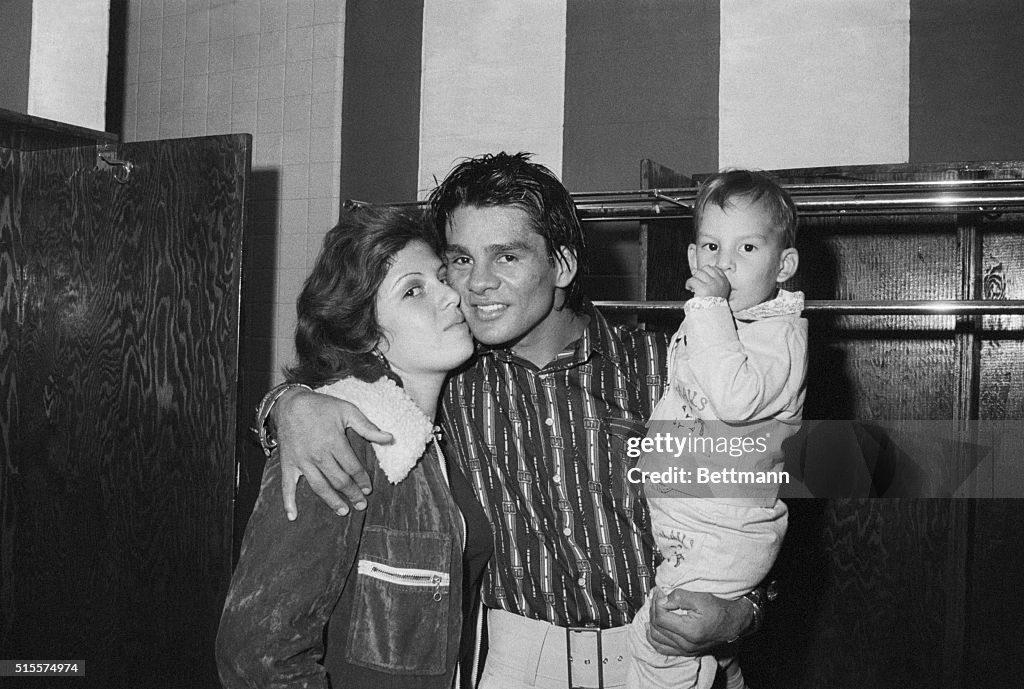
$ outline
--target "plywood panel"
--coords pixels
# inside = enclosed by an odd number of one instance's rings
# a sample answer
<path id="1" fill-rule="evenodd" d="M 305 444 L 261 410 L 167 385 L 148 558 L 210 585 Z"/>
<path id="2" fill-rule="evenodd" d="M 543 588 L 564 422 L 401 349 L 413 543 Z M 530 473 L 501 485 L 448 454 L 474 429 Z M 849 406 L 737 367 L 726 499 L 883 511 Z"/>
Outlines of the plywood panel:
<path id="1" fill-rule="evenodd" d="M 946 592 L 957 574 L 946 565 L 951 517 L 949 502 L 934 500 L 799 500 L 791 503 L 790 530 L 776 569 L 783 596 L 769 615 L 764 633 L 744 642 L 743 665 L 751 686 L 776 687 L 948 687 L 940 655 L 947 629 Z"/>
<path id="2" fill-rule="evenodd" d="M 12 504 L 11 482 L 12 478 L 12 449 L 16 436 L 15 422 L 17 414 L 17 388 L 15 374 L 16 344 L 20 330 L 21 276 L 19 259 L 20 249 L 20 207 L 17 194 L 17 151 L 0 146 L 0 510 L 0 515 L 6 515 L 8 506 Z M 13 576 L 13 564 L 10 557 L 9 545 L 13 536 L 13 524 L 10 518 L 3 516 L 0 520 L 0 610 L 11 610 L 13 603 L 11 583 Z"/>
<path id="3" fill-rule="evenodd" d="M 1024 568 L 1024 550 L 1020 548 L 1021 535 L 1024 531 L 1024 510 L 1019 499 L 983 500 L 976 503 L 971 526 L 971 562 L 968 607 L 969 613 L 967 638 L 965 648 L 967 674 L 970 679 L 969 686 L 1012 687 L 1019 685 L 1024 662 L 1021 652 L 1024 647 L 1024 629 L 1021 625 L 1020 583 Z"/>
<path id="4" fill-rule="evenodd" d="M 692 221 L 689 217 L 671 220 L 647 220 L 640 223 L 640 267 L 641 299 L 651 301 L 684 299 L 687 295 L 683 285 L 690 275 L 686 257 L 686 248 L 692 237 Z M 658 189 L 683 187 L 691 184 L 691 180 L 683 174 L 649 159 L 643 159 L 641 163 L 641 189 Z M 649 314 L 644 316 L 644 327 L 654 330 L 659 329 L 672 332 L 678 327 L 680 315 Z"/>
<path id="5" fill-rule="evenodd" d="M 226 137 L 122 145 L 117 153 L 136 164 L 128 185 L 117 184 L 108 171 L 94 171 L 95 148 L 40 152 L 22 156 L 22 263 L 27 275 L 27 304 L 16 364 L 19 437 L 11 456 L 11 499 L 3 514 L 12 565 L 12 604 L 6 609 L 2 656 L 87 659 L 87 686 L 217 686 L 211 650 L 224 589 L 230 572 L 241 229 L 250 140 L 246 134 Z"/>

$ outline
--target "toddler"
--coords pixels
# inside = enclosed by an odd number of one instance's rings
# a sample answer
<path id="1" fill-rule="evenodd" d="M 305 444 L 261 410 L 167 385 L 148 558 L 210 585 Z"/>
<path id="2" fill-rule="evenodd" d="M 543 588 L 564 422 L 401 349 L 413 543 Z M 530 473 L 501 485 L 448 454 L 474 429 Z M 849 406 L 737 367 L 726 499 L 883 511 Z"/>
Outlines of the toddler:
<path id="1" fill-rule="evenodd" d="M 718 664 L 724 667 L 729 689 L 746 686 L 735 657 L 718 659 L 665 656 L 654 650 L 647 638 L 651 604 L 679 586 L 734 600 L 752 591 L 767 574 L 776 557 L 787 526 L 787 507 L 777 499 L 783 440 L 798 430 L 805 396 L 807 323 L 801 316 L 804 294 L 778 288 L 797 271 L 798 254 L 795 248 L 796 209 L 788 194 L 764 173 L 734 169 L 712 176 L 699 191 L 694 208 L 695 241 L 687 247 L 691 277 L 684 286 L 695 295 L 685 304 L 685 318 L 670 344 L 668 389 L 656 407 L 648 427 L 648 439 L 670 435 L 674 442 L 642 457 L 638 468 L 644 471 L 675 471 L 672 484 L 645 482 L 655 541 L 664 558 L 656 573 L 656 585 L 628 631 L 632 655 L 628 686 L 646 689 L 657 687 L 711 687 Z"/>

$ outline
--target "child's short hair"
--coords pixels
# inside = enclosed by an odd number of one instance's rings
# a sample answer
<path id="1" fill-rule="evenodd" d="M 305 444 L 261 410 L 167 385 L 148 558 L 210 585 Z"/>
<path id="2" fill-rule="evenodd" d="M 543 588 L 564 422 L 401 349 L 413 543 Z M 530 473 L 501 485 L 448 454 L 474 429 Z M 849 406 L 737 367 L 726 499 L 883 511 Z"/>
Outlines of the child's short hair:
<path id="1" fill-rule="evenodd" d="M 694 204 L 694 232 L 699 229 L 704 210 L 710 203 L 724 210 L 735 198 L 742 198 L 751 203 L 761 203 L 767 212 L 773 229 L 781 233 L 784 243 L 783 249 L 795 247 L 797 220 L 797 213 L 795 205 L 790 196 L 773 178 L 763 172 L 743 169 L 731 169 L 722 171 L 707 179 L 701 187 Z"/>

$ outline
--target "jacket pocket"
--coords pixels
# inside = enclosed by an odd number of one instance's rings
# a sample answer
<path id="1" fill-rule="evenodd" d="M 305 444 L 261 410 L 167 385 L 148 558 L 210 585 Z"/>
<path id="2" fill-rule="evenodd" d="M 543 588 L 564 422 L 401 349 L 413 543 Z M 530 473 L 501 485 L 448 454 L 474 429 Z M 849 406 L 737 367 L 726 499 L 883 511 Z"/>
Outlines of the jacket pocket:
<path id="1" fill-rule="evenodd" d="M 450 611 L 453 607 L 450 568 L 452 540 L 450 535 L 436 532 L 415 532 L 369 527 L 364 531 L 357 568 L 354 606 L 346 647 L 346 656 L 349 662 L 396 674 L 443 674 L 448 668 Z"/>

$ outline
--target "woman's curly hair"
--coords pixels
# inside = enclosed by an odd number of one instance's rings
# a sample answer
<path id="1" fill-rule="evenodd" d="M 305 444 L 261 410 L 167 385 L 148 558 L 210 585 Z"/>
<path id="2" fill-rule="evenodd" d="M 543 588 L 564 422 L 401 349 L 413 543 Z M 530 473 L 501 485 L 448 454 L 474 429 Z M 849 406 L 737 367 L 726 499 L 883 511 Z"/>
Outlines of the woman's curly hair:
<path id="1" fill-rule="evenodd" d="M 372 382 L 389 373 L 387 367 L 373 352 L 383 334 L 376 312 L 377 292 L 397 254 L 412 241 L 421 241 L 438 251 L 436 235 L 422 213 L 385 206 L 362 206 L 345 213 L 341 222 L 327 233 L 322 249 L 297 301 L 298 320 L 295 335 L 297 364 L 285 370 L 285 379 L 314 387 L 326 385 L 346 377 Z"/>

